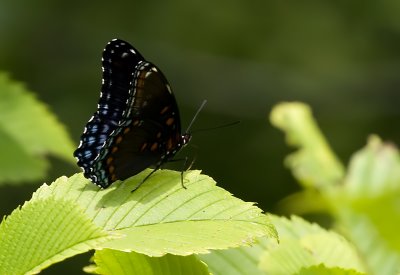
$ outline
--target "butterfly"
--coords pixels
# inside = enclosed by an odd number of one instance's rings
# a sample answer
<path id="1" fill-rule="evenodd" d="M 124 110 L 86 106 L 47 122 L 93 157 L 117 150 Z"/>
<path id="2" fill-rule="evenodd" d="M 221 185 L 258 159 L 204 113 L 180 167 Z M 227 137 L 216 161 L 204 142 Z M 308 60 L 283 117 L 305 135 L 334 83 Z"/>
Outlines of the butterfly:
<path id="1" fill-rule="evenodd" d="M 78 165 L 82 168 L 84 176 L 102 188 L 108 188 L 115 180 L 123 180 L 136 174 L 151 166 L 155 166 L 155 171 L 164 163 L 169 160 L 184 146 L 190 141 L 191 135 L 187 133 L 182 134 L 179 111 L 176 101 L 169 84 L 162 72 L 153 64 L 145 60 L 141 54 L 129 43 L 119 39 L 113 39 L 106 46 L 103 52 L 102 61 L 103 76 L 100 97 L 97 110 L 89 120 L 80 139 L 80 143 L 74 154 Z"/>

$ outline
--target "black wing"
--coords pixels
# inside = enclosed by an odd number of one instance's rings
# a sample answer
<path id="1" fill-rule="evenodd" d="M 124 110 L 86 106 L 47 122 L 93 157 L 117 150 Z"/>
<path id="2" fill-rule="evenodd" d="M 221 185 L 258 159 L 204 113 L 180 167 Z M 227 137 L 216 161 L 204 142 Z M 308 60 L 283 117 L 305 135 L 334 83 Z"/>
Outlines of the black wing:
<path id="1" fill-rule="evenodd" d="M 125 179 L 138 173 L 151 165 L 158 165 L 174 154 L 181 147 L 183 142 L 180 131 L 180 119 L 176 101 L 166 79 L 159 69 L 152 64 L 145 61 L 141 55 L 129 43 L 119 40 L 113 40 L 106 47 L 103 54 L 103 82 L 101 95 L 97 111 L 88 123 L 82 136 L 80 145 L 74 154 L 78 161 L 78 165 L 83 168 L 85 177 L 89 178 L 95 183 L 104 188 L 108 187 L 112 182 L 118 179 Z"/>

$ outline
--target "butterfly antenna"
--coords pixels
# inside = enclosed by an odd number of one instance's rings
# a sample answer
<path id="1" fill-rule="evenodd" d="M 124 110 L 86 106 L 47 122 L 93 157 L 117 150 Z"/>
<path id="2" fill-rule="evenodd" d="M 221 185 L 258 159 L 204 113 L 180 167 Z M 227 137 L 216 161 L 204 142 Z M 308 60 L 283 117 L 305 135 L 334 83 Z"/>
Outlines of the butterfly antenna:
<path id="1" fill-rule="evenodd" d="M 235 121 L 225 124 L 213 127 L 206 128 L 196 129 L 192 132 L 192 134 L 194 133 L 206 131 L 218 129 L 228 127 L 241 123 L 241 122 L 242 121 L 238 120 L 236 121 Z"/>
<path id="2" fill-rule="evenodd" d="M 191 128 L 193 124 L 200 112 L 204 107 L 207 102 L 207 100 L 203 100 L 202 104 L 201 105 L 198 109 L 190 123 L 185 132 L 185 133 L 189 133 L 190 129 Z"/>

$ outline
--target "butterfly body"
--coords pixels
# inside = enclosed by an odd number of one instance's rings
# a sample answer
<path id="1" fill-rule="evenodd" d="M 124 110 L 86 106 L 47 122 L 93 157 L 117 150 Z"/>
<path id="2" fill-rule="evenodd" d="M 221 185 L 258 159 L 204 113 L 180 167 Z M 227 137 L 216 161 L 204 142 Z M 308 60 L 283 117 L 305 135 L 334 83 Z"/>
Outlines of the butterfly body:
<path id="1" fill-rule="evenodd" d="M 138 51 L 125 41 L 115 39 L 108 43 L 103 53 L 102 65 L 103 71 L 102 88 L 97 110 L 87 124 L 81 138 L 80 144 L 74 155 L 78 161 L 78 165 L 84 170 L 84 175 L 102 188 L 106 188 L 117 180 L 123 180 L 140 172 L 150 166 L 160 167 L 160 165 L 173 157 L 190 139 L 190 134 L 181 134 L 181 129 L 179 112 L 175 98 L 165 77 L 157 67 L 143 58 Z"/>

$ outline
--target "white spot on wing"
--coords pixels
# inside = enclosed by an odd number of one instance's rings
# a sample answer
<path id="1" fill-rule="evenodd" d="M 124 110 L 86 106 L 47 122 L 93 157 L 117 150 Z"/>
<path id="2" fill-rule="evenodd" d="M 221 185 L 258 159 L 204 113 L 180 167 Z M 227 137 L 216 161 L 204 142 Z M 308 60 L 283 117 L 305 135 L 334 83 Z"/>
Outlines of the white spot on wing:
<path id="1" fill-rule="evenodd" d="M 172 92 L 171 88 L 167 82 L 166 84 L 165 84 L 167 89 L 170 94 L 172 94 Z"/>

